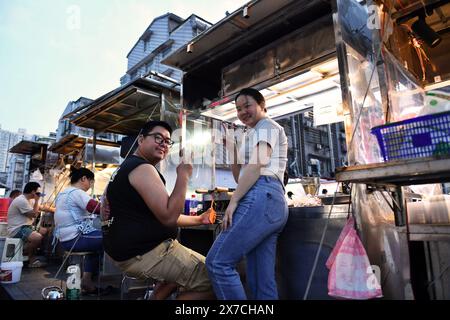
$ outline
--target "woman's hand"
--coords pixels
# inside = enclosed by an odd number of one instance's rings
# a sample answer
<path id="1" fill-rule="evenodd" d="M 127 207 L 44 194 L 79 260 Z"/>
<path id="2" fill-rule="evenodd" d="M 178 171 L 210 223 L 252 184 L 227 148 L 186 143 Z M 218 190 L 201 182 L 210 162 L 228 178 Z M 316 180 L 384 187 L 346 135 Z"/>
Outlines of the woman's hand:
<path id="1" fill-rule="evenodd" d="M 230 202 L 225 212 L 222 223 L 222 231 L 224 231 L 230 227 L 231 227 L 232 223 L 232 218 L 235 211 L 237 207 L 237 203 L 234 201 L 230 200 Z"/>

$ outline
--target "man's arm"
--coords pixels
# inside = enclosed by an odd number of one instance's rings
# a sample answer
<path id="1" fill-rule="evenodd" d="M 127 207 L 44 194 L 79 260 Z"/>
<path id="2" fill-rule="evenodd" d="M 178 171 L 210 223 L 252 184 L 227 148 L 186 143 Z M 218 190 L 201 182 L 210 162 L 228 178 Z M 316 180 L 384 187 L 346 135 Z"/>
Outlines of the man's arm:
<path id="1" fill-rule="evenodd" d="M 241 164 L 233 163 L 231 166 L 233 176 L 236 183 L 239 183 L 239 177 L 241 168 Z"/>
<path id="2" fill-rule="evenodd" d="M 177 226 L 180 227 L 186 227 L 203 225 L 207 224 L 211 224 L 210 217 L 210 211 L 208 210 L 202 214 L 198 216 L 194 216 L 180 215 L 177 221 Z"/>
<path id="3" fill-rule="evenodd" d="M 39 206 L 39 210 L 42 211 L 53 213 L 55 212 L 55 207 L 48 204 L 44 204 Z"/>
<path id="4" fill-rule="evenodd" d="M 161 180 L 157 171 L 152 165 L 146 164 L 139 166 L 129 174 L 129 179 L 130 183 L 136 190 L 143 199 L 147 206 L 155 215 L 158 220 L 164 225 L 172 227 L 176 226 L 180 215 L 183 211 L 185 198 L 189 176 L 189 165 L 191 174 L 192 172 L 192 165 L 181 164 L 177 169 L 177 180 L 172 194 L 169 196 L 162 181 Z"/>
<path id="5" fill-rule="evenodd" d="M 40 214 L 39 207 L 39 200 L 38 202 L 39 197 L 34 199 L 36 200 L 35 201 L 32 210 L 29 211 L 24 213 L 25 216 L 29 218 L 35 218 Z"/>
<path id="6" fill-rule="evenodd" d="M 177 221 L 177 226 L 179 227 L 183 227 L 198 226 L 202 224 L 201 216 L 194 216 L 180 215 Z"/>

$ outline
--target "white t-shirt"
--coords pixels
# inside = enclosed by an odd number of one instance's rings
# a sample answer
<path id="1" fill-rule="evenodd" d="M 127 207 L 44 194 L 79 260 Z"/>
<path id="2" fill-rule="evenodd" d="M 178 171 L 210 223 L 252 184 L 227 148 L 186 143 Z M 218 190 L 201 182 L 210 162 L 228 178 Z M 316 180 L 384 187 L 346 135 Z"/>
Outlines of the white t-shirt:
<path id="1" fill-rule="evenodd" d="M 258 122 L 254 128 L 250 128 L 246 131 L 239 147 L 239 151 L 240 159 L 244 161 L 243 169 L 247 163 L 248 164 L 252 153 L 259 142 L 266 142 L 272 148 L 272 153 L 269 164 L 261 168 L 261 175 L 278 177 L 281 183 L 283 183 L 284 173 L 286 168 L 288 143 L 286 135 L 283 128 L 273 120 L 269 118 L 263 118 Z M 242 175 L 243 170 L 241 170 Z"/>
<path id="2" fill-rule="evenodd" d="M 86 217 L 91 215 L 86 209 L 87 204 L 91 199 L 87 193 L 80 189 L 73 187 L 68 187 L 58 195 L 56 202 L 56 210 L 54 214 L 54 218 L 56 230 L 55 235 L 62 242 L 72 240 L 77 236 L 79 232 L 77 228 L 73 214 L 77 217 Z"/>
<path id="3" fill-rule="evenodd" d="M 20 195 L 14 199 L 8 209 L 7 219 L 8 223 L 7 229 L 8 237 L 13 237 L 17 232 L 20 227 L 26 225 L 32 225 L 33 221 L 33 218 L 28 218 L 25 214 L 33 210 L 34 202 L 36 200 L 28 200 L 24 195 Z"/>

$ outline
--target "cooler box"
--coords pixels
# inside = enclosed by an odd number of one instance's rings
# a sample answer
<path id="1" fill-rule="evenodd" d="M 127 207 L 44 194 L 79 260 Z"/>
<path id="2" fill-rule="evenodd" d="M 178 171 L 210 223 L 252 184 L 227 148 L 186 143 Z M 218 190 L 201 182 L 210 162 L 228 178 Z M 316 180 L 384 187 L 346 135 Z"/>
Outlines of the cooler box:
<path id="1" fill-rule="evenodd" d="M 0 198 L 0 223 L 3 222 L 7 222 L 7 215 L 9 204 L 9 198 Z"/>

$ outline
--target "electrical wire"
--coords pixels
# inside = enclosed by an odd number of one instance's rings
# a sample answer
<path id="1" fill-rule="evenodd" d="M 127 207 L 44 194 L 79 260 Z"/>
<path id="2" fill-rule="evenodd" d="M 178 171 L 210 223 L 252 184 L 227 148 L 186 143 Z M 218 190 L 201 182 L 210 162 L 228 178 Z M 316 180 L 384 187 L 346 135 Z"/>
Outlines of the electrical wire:
<path id="1" fill-rule="evenodd" d="M 307 299 L 311 286 L 317 266 L 320 254 L 323 244 L 328 227 L 331 216 L 332 211 L 335 203 L 336 195 L 339 189 L 339 183 L 338 183 L 335 191 L 330 209 L 327 218 L 324 229 L 323 228 L 321 239 L 319 245 L 319 247 L 316 253 L 313 265 L 308 281 L 306 289 L 304 295 L 303 300 L 307 300 Z"/>

